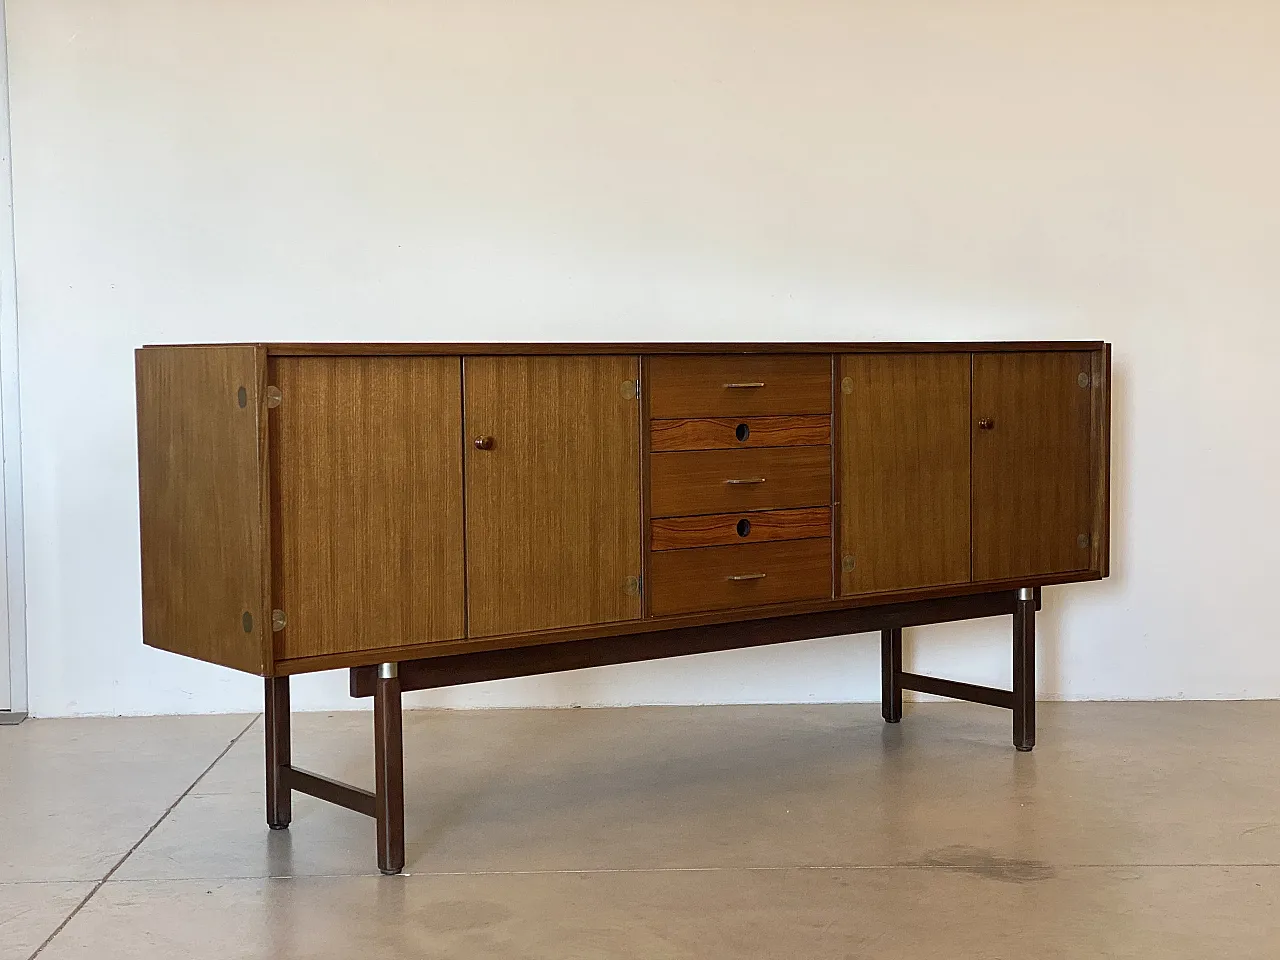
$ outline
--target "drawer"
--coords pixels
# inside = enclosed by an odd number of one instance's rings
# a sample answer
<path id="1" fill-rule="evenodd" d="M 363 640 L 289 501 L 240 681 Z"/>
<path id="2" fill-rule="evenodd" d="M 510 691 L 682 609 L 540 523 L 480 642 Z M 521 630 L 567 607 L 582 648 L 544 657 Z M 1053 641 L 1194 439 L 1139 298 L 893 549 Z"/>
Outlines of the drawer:
<path id="1" fill-rule="evenodd" d="M 651 521 L 650 549 L 655 551 L 827 537 L 831 535 L 831 511 L 828 506 L 787 510 L 662 518 Z"/>
<path id="2" fill-rule="evenodd" d="M 831 451 L 829 447 L 777 447 L 739 450 L 660 453 L 650 455 L 650 516 L 655 517 L 732 513 L 747 510 L 779 509 L 831 505 Z"/>
<path id="3" fill-rule="evenodd" d="M 649 567 L 651 615 L 658 616 L 795 601 L 826 599 L 831 596 L 832 572 L 831 539 L 826 538 L 669 551 L 651 554 Z"/>
<path id="4" fill-rule="evenodd" d="M 655 420 L 650 423 L 650 449 L 655 452 L 809 445 L 829 445 L 831 441 L 831 421 L 829 415 L 801 415 L 768 417 Z"/>
<path id="5" fill-rule="evenodd" d="M 742 417 L 764 415 L 830 414 L 832 399 L 831 356 L 822 355 L 676 356 L 658 355 L 650 358 L 648 372 L 649 414 L 652 419 L 691 417 Z"/>

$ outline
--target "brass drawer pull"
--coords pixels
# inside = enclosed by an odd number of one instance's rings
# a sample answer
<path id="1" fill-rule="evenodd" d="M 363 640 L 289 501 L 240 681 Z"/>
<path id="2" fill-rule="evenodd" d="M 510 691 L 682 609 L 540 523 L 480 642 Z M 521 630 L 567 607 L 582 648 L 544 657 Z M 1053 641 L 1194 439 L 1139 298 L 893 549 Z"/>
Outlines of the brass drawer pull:
<path id="1" fill-rule="evenodd" d="M 724 383 L 724 389 L 747 389 L 762 388 L 767 385 L 763 382 L 737 382 L 733 383 Z"/>
<path id="2" fill-rule="evenodd" d="M 723 482 L 728 485 L 743 485 L 760 484 L 766 482 L 766 478 L 762 477 L 755 478 L 728 479 Z"/>
<path id="3" fill-rule="evenodd" d="M 767 575 L 764 573 L 753 573 L 755 574 L 737 575 L 733 575 L 726 577 L 726 580 L 731 581 L 747 581 L 764 579 Z"/>

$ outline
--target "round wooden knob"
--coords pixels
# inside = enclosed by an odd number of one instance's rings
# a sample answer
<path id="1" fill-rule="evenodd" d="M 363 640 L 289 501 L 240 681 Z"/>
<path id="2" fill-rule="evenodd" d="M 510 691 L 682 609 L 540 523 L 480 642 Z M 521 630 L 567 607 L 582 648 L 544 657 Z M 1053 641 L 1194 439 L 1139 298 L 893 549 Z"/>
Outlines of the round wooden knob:
<path id="1" fill-rule="evenodd" d="M 474 445 L 476 449 L 485 451 L 493 449 L 494 445 L 494 438 L 491 436 L 479 436 L 474 441 Z"/>
<path id="2" fill-rule="evenodd" d="M 983 430 L 993 430 L 996 422 L 991 418 L 981 418 L 978 423 L 979 428 Z"/>

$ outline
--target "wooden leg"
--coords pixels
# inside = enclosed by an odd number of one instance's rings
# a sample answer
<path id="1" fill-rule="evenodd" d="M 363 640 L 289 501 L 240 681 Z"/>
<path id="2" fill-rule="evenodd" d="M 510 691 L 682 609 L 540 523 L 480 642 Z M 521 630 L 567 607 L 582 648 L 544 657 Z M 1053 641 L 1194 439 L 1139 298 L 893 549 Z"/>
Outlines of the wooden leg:
<path id="1" fill-rule="evenodd" d="M 265 678 L 265 709 L 264 713 L 266 756 L 266 812 L 268 825 L 273 830 L 285 830 L 291 822 L 291 791 L 288 774 L 291 757 L 289 677 Z"/>
<path id="2" fill-rule="evenodd" d="M 384 664 L 380 667 L 374 695 L 375 757 L 375 783 L 378 862 L 382 874 L 390 875 L 400 873 L 405 863 L 404 823 L 402 715 L 401 687 L 396 664 Z"/>
<path id="3" fill-rule="evenodd" d="M 887 723 L 899 723 L 902 716 L 902 689 L 901 685 L 902 659 L 902 628 L 890 628 L 882 631 L 882 716 Z"/>
<path id="4" fill-rule="evenodd" d="M 1013 733 L 1014 745 L 1018 751 L 1027 752 L 1034 748 L 1036 736 L 1035 707 L 1035 612 L 1036 608 L 1035 591 L 1029 588 L 1018 590 L 1016 607 L 1013 622 Z"/>

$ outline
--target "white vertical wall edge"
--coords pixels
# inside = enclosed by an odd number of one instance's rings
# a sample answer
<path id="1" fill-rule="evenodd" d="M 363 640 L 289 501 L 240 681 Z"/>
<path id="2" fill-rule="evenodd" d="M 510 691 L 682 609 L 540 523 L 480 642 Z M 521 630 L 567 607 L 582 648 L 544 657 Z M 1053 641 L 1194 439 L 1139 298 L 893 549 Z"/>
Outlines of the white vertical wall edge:
<path id="1" fill-rule="evenodd" d="M 8 43 L 4 6 L 0 3 L 0 454 L 3 460 L 0 488 L 3 511 L 3 550 L 0 554 L 0 577 L 4 578 L 0 595 L 0 637 L 7 641 L 7 659 L 4 642 L 0 642 L 0 684 L 0 709 L 26 713 L 28 700 L 27 685 L 22 474 L 18 350 L 18 329 L 9 100 Z"/>

